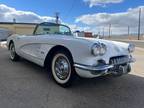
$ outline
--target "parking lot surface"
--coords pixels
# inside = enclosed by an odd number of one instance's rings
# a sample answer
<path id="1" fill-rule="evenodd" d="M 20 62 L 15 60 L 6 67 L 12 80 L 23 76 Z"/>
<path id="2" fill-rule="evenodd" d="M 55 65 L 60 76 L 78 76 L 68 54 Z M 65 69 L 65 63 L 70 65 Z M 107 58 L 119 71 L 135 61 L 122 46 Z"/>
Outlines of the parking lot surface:
<path id="1" fill-rule="evenodd" d="M 75 80 L 72 87 L 68 88 L 63 88 L 54 83 L 52 79 L 50 78 L 48 73 L 42 68 L 32 63 L 22 59 L 18 62 L 12 62 L 9 58 L 9 54 L 6 48 L 0 48 L 0 108 L 97 108 L 143 108 L 144 106 L 144 50 L 141 48 L 136 49 L 135 56 L 137 60 L 135 64 L 132 64 L 133 70 L 130 74 L 117 78 L 104 77 L 92 79 L 81 79 L 79 78 Z"/>

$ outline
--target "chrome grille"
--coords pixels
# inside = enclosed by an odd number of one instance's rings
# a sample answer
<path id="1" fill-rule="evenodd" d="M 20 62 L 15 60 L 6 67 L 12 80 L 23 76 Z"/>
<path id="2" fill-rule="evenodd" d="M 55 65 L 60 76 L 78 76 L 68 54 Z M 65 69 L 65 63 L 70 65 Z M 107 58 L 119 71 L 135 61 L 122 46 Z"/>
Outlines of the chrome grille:
<path id="1" fill-rule="evenodd" d="M 110 60 L 110 64 L 114 65 L 118 65 L 127 63 L 129 59 L 128 56 L 119 56 L 117 57 L 112 57 Z"/>

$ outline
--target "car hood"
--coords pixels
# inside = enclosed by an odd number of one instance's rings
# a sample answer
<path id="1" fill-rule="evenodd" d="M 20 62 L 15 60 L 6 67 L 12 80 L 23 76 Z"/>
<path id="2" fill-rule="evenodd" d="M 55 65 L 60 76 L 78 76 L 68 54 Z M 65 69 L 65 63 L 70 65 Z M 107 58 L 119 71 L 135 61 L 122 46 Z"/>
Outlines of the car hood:
<path id="1" fill-rule="evenodd" d="M 81 38 L 77 37 L 78 38 L 89 42 L 93 44 L 99 42 L 100 43 L 104 43 L 107 47 L 108 50 L 107 53 L 112 56 L 129 55 L 127 54 L 129 54 L 128 49 L 129 44 L 127 43 L 115 41 L 101 39 L 93 38 L 85 38 L 81 37 L 83 38 L 79 37 Z"/>

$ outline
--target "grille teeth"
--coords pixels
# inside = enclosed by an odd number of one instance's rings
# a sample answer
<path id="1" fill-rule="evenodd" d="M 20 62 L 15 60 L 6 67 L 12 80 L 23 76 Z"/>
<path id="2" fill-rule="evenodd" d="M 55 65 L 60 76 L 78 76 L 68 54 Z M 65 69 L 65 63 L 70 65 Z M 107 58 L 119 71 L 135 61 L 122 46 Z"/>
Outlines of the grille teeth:
<path id="1" fill-rule="evenodd" d="M 112 57 L 110 60 L 110 64 L 116 65 L 123 64 L 127 63 L 128 61 L 128 56 L 121 56 L 119 57 Z"/>

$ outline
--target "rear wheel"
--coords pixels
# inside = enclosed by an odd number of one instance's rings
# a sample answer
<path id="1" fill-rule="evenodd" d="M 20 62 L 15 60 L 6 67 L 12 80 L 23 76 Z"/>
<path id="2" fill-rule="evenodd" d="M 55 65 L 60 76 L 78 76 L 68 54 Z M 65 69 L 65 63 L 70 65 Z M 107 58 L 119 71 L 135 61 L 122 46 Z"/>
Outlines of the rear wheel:
<path id="1" fill-rule="evenodd" d="M 14 42 L 10 43 L 10 49 L 9 47 L 10 51 L 10 59 L 13 61 L 18 61 L 20 57 L 16 54 L 14 43 L 12 43 Z"/>
<path id="2" fill-rule="evenodd" d="M 75 71 L 74 73 L 73 62 L 72 58 L 67 52 L 63 51 L 59 51 L 55 53 L 52 59 L 51 65 L 51 69 L 52 75 L 54 79 L 56 82 L 57 83 L 62 86 L 65 87 L 70 86 L 73 80 L 74 75 Z"/>

